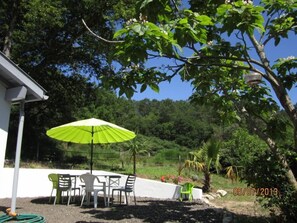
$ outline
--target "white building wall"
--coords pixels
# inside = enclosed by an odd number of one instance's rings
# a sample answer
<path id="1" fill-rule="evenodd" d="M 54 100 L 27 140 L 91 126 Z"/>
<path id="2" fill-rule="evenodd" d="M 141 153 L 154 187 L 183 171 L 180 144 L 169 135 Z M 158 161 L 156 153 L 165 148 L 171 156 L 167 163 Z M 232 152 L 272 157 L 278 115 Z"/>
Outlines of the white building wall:
<path id="1" fill-rule="evenodd" d="M 4 167 L 5 156 L 7 143 L 8 130 L 9 124 L 10 113 L 11 107 L 10 103 L 5 100 L 5 95 L 6 89 L 0 82 L 0 169 Z"/>

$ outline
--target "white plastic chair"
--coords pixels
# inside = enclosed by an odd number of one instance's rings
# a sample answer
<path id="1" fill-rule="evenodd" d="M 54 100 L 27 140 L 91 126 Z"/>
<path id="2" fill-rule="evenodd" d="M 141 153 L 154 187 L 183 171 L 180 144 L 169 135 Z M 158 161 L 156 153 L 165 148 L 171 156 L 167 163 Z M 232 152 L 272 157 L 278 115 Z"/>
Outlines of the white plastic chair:
<path id="1" fill-rule="evenodd" d="M 106 207 L 106 182 L 100 181 L 98 177 L 89 173 L 85 174 L 83 174 L 80 176 L 80 180 L 85 184 L 82 189 L 82 194 L 81 207 L 83 203 L 86 196 L 87 196 L 87 204 L 91 203 L 90 202 L 90 196 L 93 192 L 94 200 L 94 208 L 97 208 L 97 197 L 99 192 L 103 192 L 104 194 L 104 204 Z M 95 180 L 95 178 L 98 182 L 100 187 L 94 186 Z"/>
<path id="2" fill-rule="evenodd" d="M 134 202 L 136 206 L 136 199 L 134 187 L 136 179 L 136 176 L 134 175 L 128 175 L 125 185 L 125 186 L 120 187 L 112 189 L 112 200 L 114 203 L 114 191 L 119 191 L 120 193 L 120 205 L 121 203 L 122 192 L 126 193 L 125 194 L 126 205 L 128 205 L 128 194 L 133 193 L 134 197 Z"/>

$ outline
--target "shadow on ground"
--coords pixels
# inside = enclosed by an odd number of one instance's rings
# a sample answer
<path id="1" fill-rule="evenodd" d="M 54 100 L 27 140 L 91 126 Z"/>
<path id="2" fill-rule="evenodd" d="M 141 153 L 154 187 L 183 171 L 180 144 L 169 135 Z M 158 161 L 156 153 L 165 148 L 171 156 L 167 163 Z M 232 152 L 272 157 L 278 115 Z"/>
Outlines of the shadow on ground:
<path id="1" fill-rule="evenodd" d="M 172 222 L 170 221 L 179 222 L 221 222 L 222 217 L 222 213 L 221 209 L 212 208 L 208 207 L 201 203 L 191 202 L 167 201 L 159 200 L 147 200 L 145 201 L 139 201 L 138 205 L 120 206 L 114 206 L 108 210 L 102 211 L 97 211 L 96 209 L 83 211 L 83 213 L 87 213 L 92 214 L 94 218 L 115 221 L 119 221 L 124 219 L 128 222 L 133 222 L 133 219 L 138 219 L 144 222 Z"/>
<path id="2" fill-rule="evenodd" d="M 255 216 L 236 215 L 233 213 L 221 208 L 215 208 L 203 202 L 197 201 L 190 202 L 188 201 L 182 202 L 174 200 L 161 200 L 146 198 L 137 198 L 137 203 L 136 207 L 132 202 L 129 206 L 123 205 L 116 205 L 109 207 L 103 207 L 103 200 L 99 200 L 97 209 L 95 209 L 91 206 L 79 206 L 79 202 L 77 197 L 76 203 L 72 203 L 69 207 L 64 204 L 60 205 L 52 205 L 53 202 L 49 203 L 49 197 L 44 197 L 42 198 L 34 198 L 29 200 L 32 205 L 38 206 L 39 210 L 38 211 L 48 217 L 54 214 L 58 214 L 61 210 L 69 216 L 78 216 L 73 219 L 64 222 L 84 223 L 91 222 L 127 222 L 131 223 L 142 222 L 156 223 L 175 222 L 186 222 L 190 223 L 197 222 L 204 222 L 208 223 L 217 222 L 222 222 L 223 219 L 231 216 L 230 221 L 225 222 L 250 222 L 254 223 L 267 222 L 274 222 L 266 218 Z M 2 210 L 6 207 L 0 205 Z M 61 221 L 63 216 L 59 216 Z"/>

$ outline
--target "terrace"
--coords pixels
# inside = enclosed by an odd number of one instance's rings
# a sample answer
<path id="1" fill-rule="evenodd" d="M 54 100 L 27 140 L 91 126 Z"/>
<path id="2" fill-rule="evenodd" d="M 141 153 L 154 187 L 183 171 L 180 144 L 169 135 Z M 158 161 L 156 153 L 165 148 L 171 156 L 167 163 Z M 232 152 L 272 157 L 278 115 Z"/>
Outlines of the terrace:
<path id="1" fill-rule="evenodd" d="M 17 197 L 45 197 L 49 196 L 52 188 L 52 184 L 48 178 L 48 174 L 53 173 L 69 174 L 74 175 L 78 175 L 88 172 L 85 170 L 76 170 L 54 169 L 31 169 L 21 168 L 19 174 Z M 164 199 L 175 199 L 179 198 L 179 186 L 175 184 L 168 183 L 164 183 L 159 181 L 151 180 L 147 179 L 137 178 L 135 186 L 135 192 L 137 197 L 144 197 Z M 11 197 L 12 191 L 13 174 L 14 168 L 2 168 L 0 175 L 0 182 L 5 182 L 4 184 L 2 183 L 0 193 L 0 198 L 7 198 Z M 202 190 L 200 189 L 194 188 L 193 193 L 193 198 L 197 200 L 202 199 Z M 111 174 L 111 172 L 94 170 L 92 174 L 98 175 Z"/>

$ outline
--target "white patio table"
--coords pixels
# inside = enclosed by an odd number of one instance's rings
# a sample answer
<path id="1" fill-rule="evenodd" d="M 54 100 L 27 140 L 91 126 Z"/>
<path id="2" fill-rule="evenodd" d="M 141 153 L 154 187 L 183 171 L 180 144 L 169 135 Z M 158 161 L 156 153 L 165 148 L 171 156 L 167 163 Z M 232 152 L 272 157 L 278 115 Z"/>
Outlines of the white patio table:
<path id="1" fill-rule="evenodd" d="M 121 177 L 120 175 L 110 174 L 102 174 L 98 175 L 95 176 L 98 176 L 100 179 L 100 177 L 104 177 L 106 179 L 107 185 L 106 185 L 108 189 L 107 201 L 107 205 L 109 208 L 110 202 L 110 193 L 112 188 L 119 187 L 120 185 L 120 181 Z"/>

